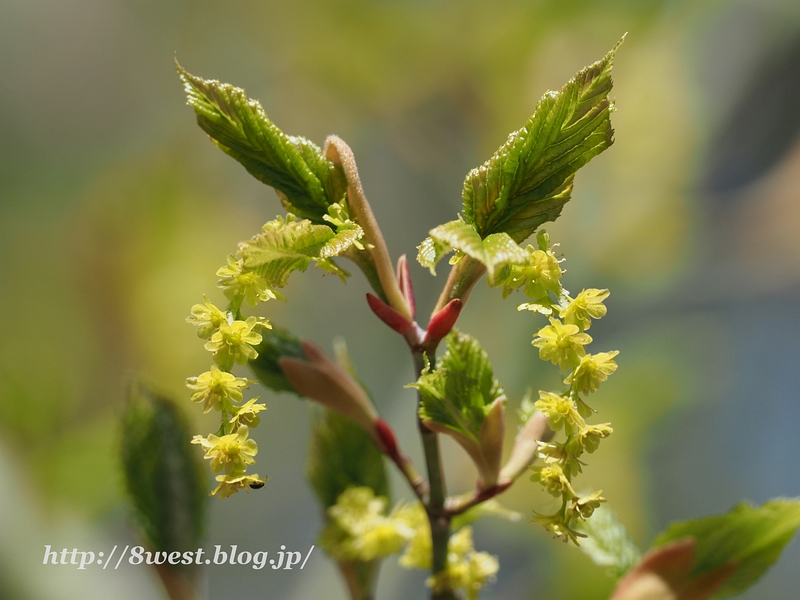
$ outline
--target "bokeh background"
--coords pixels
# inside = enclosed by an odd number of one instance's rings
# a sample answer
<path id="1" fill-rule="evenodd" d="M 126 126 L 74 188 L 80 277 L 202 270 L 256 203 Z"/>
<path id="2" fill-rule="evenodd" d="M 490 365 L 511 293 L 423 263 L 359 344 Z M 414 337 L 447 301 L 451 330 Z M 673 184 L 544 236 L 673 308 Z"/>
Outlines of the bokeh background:
<path id="1" fill-rule="evenodd" d="M 340 135 L 354 148 L 365 187 L 393 254 L 410 254 L 433 226 L 456 217 L 464 174 L 487 158 L 531 113 L 539 97 L 603 54 L 627 31 L 614 68 L 616 143 L 577 176 L 574 198 L 549 230 L 567 258 L 566 288 L 609 287 L 609 316 L 591 329 L 597 350 L 619 349 L 619 370 L 598 394 L 599 417 L 615 426 L 580 480 L 588 488 L 601 488 L 637 543 L 644 548 L 670 521 L 724 512 L 741 499 L 759 503 L 775 496 L 800 496 L 800 304 L 800 4 L 796 0 L 666 1 L 301 0 L 294 2 L 231 0 L 3 0 L 0 9 L 0 410 L 0 598 L 18 600 L 161 598 L 158 583 L 144 567 L 104 571 L 42 566 L 43 545 L 99 551 L 138 540 L 124 496 L 118 449 L 125 384 L 139 375 L 180 401 L 198 433 L 214 427 L 189 400 L 183 380 L 208 368 L 209 356 L 184 318 L 204 293 L 221 300 L 214 273 L 229 252 L 281 211 L 276 196 L 208 142 L 186 106 L 172 56 L 195 74 L 244 86 L 283 130 L 322 143 L 329 132 Z M 259 470 L 272 478 L 262 491 L 211 501 L 205 546 L 236 544 L 248 550 L 307 549 L 316 539 L 321 516 L 302 475 L 309 417 L 304 402 L 260 390 L 269 408 L 254 436 L 260 445 Z M 411 364 L 401 341 L 375 319 L 362 299 L 368 285 L 357 271 L 345 287 L 337 279 L 312 272 L 294 275 L 285 291 L 289 303 L 268 302 L 263 314 L 330 349 L 333 337 L 344 336 L 360 374 L 418 465 L 422 457 L 414 430 Z M 523 479 L 502 500 L 524 516 L 519 524 L 488 520 L 476 525 L 476 547 L 500 556 L 500 575 L 484 599 L 590 600 L 607 598 L 612 582 L 586 556 L 527 523 L 532 510 L 548 503 L 538 486 Z M 557 374 L 539 361 L 530 336 L 541 325 L 482 285 L 472 296 L 459 326 L 481 338 L 515 406 L 526 390 L 557 386 Z M 345 598 L 333 564 L 316 552 L 303 572 L 211 566 L 202 575 L 206 598 Z M 779 564 L 744 599 L 795 600 L 800 546 L 795 540 Z M 389 559 L 383 568 L 378 597 L 388 600 L 417 598 L 426 574 L 404 571 Z M 457 447 L 446 446 L 450 491 L 468 490 L 476 475 Z M 421 313 L 434 304 L 446 268 L 434 279 L 415 263 L 412 269 Z M 408 498 L 402 482 L 395 479 L 395 499 Z"/>

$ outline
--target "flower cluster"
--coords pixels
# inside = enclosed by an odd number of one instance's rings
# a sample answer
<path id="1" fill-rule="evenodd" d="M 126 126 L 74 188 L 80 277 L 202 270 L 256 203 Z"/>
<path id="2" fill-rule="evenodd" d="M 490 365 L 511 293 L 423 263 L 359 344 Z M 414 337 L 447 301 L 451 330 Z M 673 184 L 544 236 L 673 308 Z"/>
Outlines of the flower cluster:
<path id="1" fill-rule="evenodd" d="M 511 264 L 505 265 L 490 283 L 494 286 L 503 288 L 503 298 L 507 297 L 512 292 L 521 288 L 526 297 L 530 298 L 532 302 L 521 305 L 525 308 L 550 316 L 558 308 L 558 304 L 565 292 L 561 285 L 560 279 L 563 273 L 560 267 L 561 260 L 556 257 L 550 244 L 548 234 L 543 230 L 537 234 L 537 248 L 528 245 L 525 250 L 528 255 L 528 261 L 524 264 Z"/>
<path id="2" fill-rule="evenodd" d="M 573 528 L 574 520 L 587 520 L 604 499 L 599 491 L 580 497 L 572 487 L 572 478 L 582 471 L 581 455 L 596 451 L 601 440 L 613 432 L 609 424 L 590 425 L 585 420 L 595 412 L 581 398 L 595 391 L 618 368 L 614 360 L 618 352 L 587 353 L 585 347 L 593 341 L 586 331 L 592 326 L 592 320 L 605 316 L 607 309 L 603 303 L 609 294 L 608 290 L 588 289 L 582 291 L 574 298 L 562 287 L 560 261 L 555 256 L 546 233 L 542 231 L 537 235 L 538 249 L 528 248 L 531 264 L 506 267 L 501 280 L 495 283 L 503 286 L 504 296 L 519 287 L 531 301 L 518 306 L 519 310 L 527 310 L 547 315 L 550 324 L 541 328 L 535 336 L 532 345 L 539 349 L 539 358 L 560 367 L 566 375 L 564 381 L 567 389 L 561 393 L 542 391 L 533 406 L 545 416 L 551 429 L 566 433 L 562 442 L 539 443 L 537 454 L 544 464 L 532 468 L 532 481 L 538 481 L 549 494 L 561 499 L 561 508 L 553 514 L 537 516 L 533 519 L 558 537 L 575 541 L 582 535 Z"/>
<path id="3" fill-rule="evenodd" d="M 216 272 L 219 277 L 218 285 L 231 303 L 224 311 L 205 298 L 203 304 L 194 304 L 187 322 L 197 327 L 197 336 L 206 341 L 204 348 L 213 353 L 214 364 L 205 372 L 196 377 L 187 377 L 186 384 L 192 392 L 191 401 L 203 404 L 204 414 L 213 410 L 220 413 L 221 425 L 218 433 L 193 437 L 192 443 L 200 445 L 205 451 L 205 458 L 211 461 L 211 470 L 219 474 L 216 478 L 218 485 L 210 494 L 225 498 L 242 489 L 257 489 L 264 486 L 265 478 L 247 473 L 248 466 L 253 464 L 258 450 L 256 442 L 248 438 L 250 428 L 259 424 L 259 413 L 267 408 L 262 404 L 257 404 L 257 397 L 244 402 L 243 393 L 254 381 L 233 375 L 231 371 L 234 364 L 245 364 L 259 355 L 254 347 L 262 342 L 261 328 L 271 328 L 265 319 L 254 317 L 242 318 L 240 311 L 243 301 L 250 305 L 278 297 L 256 271 L 246 269 L 241 258 L 230 256 L 227 265 Z"/>
<path id="4" fill-rule="evenodd" d="M 266 406 L 257 403 L 258 397 L 244 401 L 243 392 L 254 382 L 231 373 L 234 365 L 245 365 L 259 357 L 257 348 L 263 341 L 262 330 L 272 328 L 268 320 L 254 316 L 244 317 L 241 311 L 243 304 L 253 307 L 261 302 L 285 298 L 276 290 L 286 285 L 289 275 L 295 271 L 305 271 L 312 262 L 324 271 L 335 274 L 343 279 L 348 275 L 331 260 L 351 248 L 364 249 L 362 228 L 349 218 L 347 204 L 330 204 L 324 219 L 328 224 L 313 223 L 289 213 L 264 224 L 261 233 L 238 245 L 236 253 L 227 257 L 227 264 L 217 270 L 218 285 L 230 303 L 223 311 L 204 296 L 204 302 L 193 306 L 187 322 L 197 327 L 197 336 L 206 341 L 204 347 L 213 354 L 214 365 L 200 376 L 187 378 L 186 384 L 192 392 L 191 401 L 203 404 L 204 414 L 214 410 L 220 413 L 221 425 L 216 434 L 195 437 L 193 442 L 202 445 L 214 472 L 222 472 L 217 478 L 219 484 L 212 494 L 226 497 L 241 489 L 263 487 L 265 479 L 245 473 L 257 451 L 255 441 L 246 439 L 250 429 L 258 425 Z M 337 383 L 342 383 L 342 378 L 331 374 L 332 368 L 318 356 L 318 365 L 290 365 L 292 371 L 306 372 L 313 368 Z M 363 405 L 355 416 L 367 416 L 361 420 L 374 430 L 375 417 Z M 348 391 L 357 386 L 344 382 Z M 316 356 L 321 352 L 305 349 Z"/>
<path id="5" fill-rule="evenodd" d="M 461 590 L 465 592 L 467 600 L 477 600 L 480 591 L 487 582 L 493 580 L 499 569 L 499 563 L 496 557 L 485 552 L 475 552 L 472 536 L 472 528 L 466 525 L 451 536 L 448 545 L 447 566 L 446 570 L 433 576 L 427 580 L 427 584 L 437 592 L 450 589 Z"/>
<path id="6" fill-rule="evenodd" d="M 432 562 L 432 547 L 430 525 L 422 503 L 399 504 L 387 515 L 387 498 L 377 496 L 370 487 L 350 487 L 338 497 L 336 504 L 327 509 L 328 524 L 322 532 L 320 544 L 336 560 L 367 562 L 401 552 L 400 563 L 402 567 L 430 570 Z M 463 590 L 469 600 L 476 599 L 482 587 L 495 576 L 499 568 L 497 558 L 485 552 L 475 552 L 471 527 L 465 525 L 451 536 L 448 546 L 447 569 L 438 575 L 428 579 L 427 584 L 435 590 L 446 589 Z"/>
<path id="7" fill-rule="evenodd" d="M 485 552 L 475 552 L 471 526 L 464 526 L 452 534 L 448 543 L 447 569 L 429 578 L 426 583 L 437 592 L 447 589 L 464 590 L 467 600 L 475 600 L 485 584 L 493 580 L 499 568 L 499 563 L 496 557 Z M 399 561 L 402 567 L 427 570 L 431 568 L 432 558 L 431 532 L 429 522 L 421 504 L 417 503 L 402 510 L 399 517 L 406 519 L 409 525 L 415 532 Z"/>
<path id="8" fill-rule="evenodd" d="M 322 532 L 320 544 L 330 555 L 338 560 L 354 560 L 366 562 L 393 554 L 398 553 L 414 535 L 414 530 L 410 525 L 402 507 L 396 509 L 389 515 L 385 515 L 387 502 L 385 497 L 376 497 L 373 490 L 368 487 L 350 487 L 338 497 L 337 502 L 327 510 L 329 523 Z"/>

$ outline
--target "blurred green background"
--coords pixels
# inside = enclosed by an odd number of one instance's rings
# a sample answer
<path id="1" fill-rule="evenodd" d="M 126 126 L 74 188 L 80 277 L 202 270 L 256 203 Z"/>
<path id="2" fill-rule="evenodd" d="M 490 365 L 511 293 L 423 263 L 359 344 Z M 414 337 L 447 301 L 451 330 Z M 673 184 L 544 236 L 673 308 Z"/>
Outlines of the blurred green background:
<path id="1" fill-rule="evenodd" d="M 614 68 L 616 144 L 577 175 L 575 193 L 558 222 L 547 227 L 567 257 L 566 288 L 610 287 L 609 316 L 592 328 L 596 350 L 619 349 L 619 370 L 598 395 L 599 419 L 612 421 L 616 432 L 593 456 L 580 484 L 600 489 L 642 547 L 672 520 L 723 512 L 738 501 L 800 495 L 800 384 L 800 109 L 800 3 L 793 0 L 684 1 L 351 0 L 347 1 L 3 0 L 0 8 L 0 311 L 4 315 L 0 361 L 0 597 L 21 600 L 160 598 L 156 580 L 144 567 L 105 571 L 41 565 L 44 545 L 108 552 L 114 544 L 136 543 L 117 457 L 125 384 L 135 375 L 180 400 L 198 433 L 216 428 L 189 399 L 183 380 L 208 368 L 210 357 L 184 318 L 204 292 L 221 301 L 214 274 L 229 252 L 282 210 L 274 194 L 210 144 L 186 105 L 173 64 L 174 54 L 191 73 L 244 86 L 283 130 L 322 143 L 329 132 L 343 136 L 355 151 L 365 189 L 394 255 L 414 252 L 431 227 L 456 217 L 465 172 L 484 161 L 532 112 L 539 97 L 603 55 L 627 31 Z M 236 544 L 246 550 L 306 550 L 316 540 L 321 516 L 302 475 L 309 423 L 306 404 L 259 389 L 269 408 L 254 435 L 260 446 L 258 472 L 271 477 L 264 490 L 212 502 L 205 546 Z M 413 421 L 412 369 L 403 343 L 371 314 L 362 299 L 368 285 L 357 271 L 347 285 L 312 272 L 293 276 L 285 292 L 289 303 L 269 302 L 262 314 L 329 349 L 334 336 L 345 336 L 359 372 L 416 463 L 423 464 Z M 526 524 L 531 508 L 543 509 L 548 501 L 537 485 L 522 479 L 502 500 L 525 516 L 520 524 L 486 521 L 476 526 L 476 547 L 500 556 L 500 577 L 482 596 L 489 599 L 595 600 L 607 598 L 612 582 L 579 551 Z M 481 284 L 468 303 L 459 327 L 481 338 L 514 406 L 527 388 L 557 386 L 557 373 L 540 362 L 529 342 L 538 322 Z M 211 566 L 202 575 L 206 598 L 345 598 L 335 568 L 318 552 L 302 572 Z M 797 541 L 747 599 L 795 600 L 800 548 Z M 417 598 L 426 574 L 401 570 L 391 559 L 383 567 L 378 597 L 387 600 Z M 458 447 L 446 444 L 450 491 L 469 490 L 476 474 Z M 414 263 L 412 272 L 422 315 L 432 308 L 447 269 L 435 279 Z M 402 481 L 395 479 L 395 498 L 408 497 Z"/>

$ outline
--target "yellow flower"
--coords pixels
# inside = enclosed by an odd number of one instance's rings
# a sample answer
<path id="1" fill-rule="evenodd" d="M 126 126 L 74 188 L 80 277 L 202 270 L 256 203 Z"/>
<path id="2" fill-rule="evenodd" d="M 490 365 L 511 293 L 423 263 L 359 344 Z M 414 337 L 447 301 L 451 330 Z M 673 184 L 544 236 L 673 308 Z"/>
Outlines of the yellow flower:
<path id="1" fill-rule="evenodd" d="M 573 445 L 578 445 L 580 449 L 589 453 L 593 453 L 598 448 L 600 441 L 613 433 L 613 428 L 606 422 L 605 424 L 589 425 L 582 427 L 575 437 L 569 442 Z"/>
<path id="2" fill-rule="evenodd" d="M 430 570 L 432 562 L 432 544 L 430 526 L 426 513 L 420 502 L 403 507 L 398 511 L 398 518 L 403 519 L 414 532 L 412 537 L 399 561 L 400 565 L 406 568 L 416 568 L 424 570 Z"/>
<path id="3" fill-rule="evenodd" d="M 448 546 L 447 566 L 446 570 L 429 578 L 427 583 L 436 592 L 440 592 L 446 589 L 464 590 L 468 600 L 475 600 L 483 586 L 499 571 L 499 564 L 496 557 L 484 552 L 475 552 L 472 537 L 472 527 L 465 526 L 451 536 Z"/>
<path id="4" fill-rule="evenodd" d="M 219 495 L 220 498 L 226 498 L 232 495 L 242 489 L 247 489 L 249 494 L 249 489 L 259 489 L 264 486 L 266 479 L 262 478 L 257 475 L 241 475 L 237 476 L 222 475 L 215 477 L 219 483 L 217 487 L 212 491 L 210 495 Z"/>
<path id="5" fill-rule="evenodd" d="M 255 397 L 240 407 L 231 420 L 231 425 L 235 427 L 242 425 L 246 425 L 250 427 L 256 427 L 260 422 L 259 412 L 267 410 L 266 406 L 262 404 L 256 404 L 256 402 L 259 398 Z"/>
<path id="6" fill-rule="evenodd" d="M 224 322 L 205 345 L 206 350 L 214 352 L 214 360 L 224 369 L 230 369 L 234 363 L 245 364 L 250 360 L 255 359 L 258 355 L 253 346 L 260 344 L 262 340 L 262 335 L 253 330 L 257 327 L 270 325 L 252 316 L 245 321 L 237 320 L 229 324 Z"/>
<path id="7" fill-rule="evenodd" d="M 466 556 L 464 561 L 466 567 L 460 580 L 458 587 L 465 590 L 467 595 L 467 600 L 477 600 L 480 590 L 484 587 L 486 583 L 495 579 L 495 576 L 499 569 L 499 563 L 497 557 L 485 552 L 473 552 Z"/>
<path id="8" fill-rule="evenodd" d="M 190 316 L 185 320 L 189 323 L 198 327 L 197 332 L 198 337 L 205 339 L 210 338 L 223 323 L 227 325 L 228 321 L 227 316 L 204 296 L 204 304 L 197 304 L 192 307 Z"/>
<path id="9" fill-rule="evenodd" d="M 548 360 L 566 370 L 578 365 L 581 357 L 585 354 L 584 345 L 591 343 L 592 339 L 588 334 L 581 333 L 577 325 L 564 324 L 558 319 L 550 318 L 550 325 L 539 330 L 538 335 L 531 344 L 539 348 L 539 355 L 542 360 Z"/>
<path id="10" fill-rule="evenodd" d="M 336 504 L 330 507 L 327 512 L 332 522 L 323 533 L 321 543 L 331 555 L 338 559 L 368 561 L 387 556 L 399 552 L 403 546 L 414 534 L 414 530 L 397 514 L 385 515 L 387 499 L 383 497 L 375 497 L 373 489 L 366 487 L 351 487 L 340 495 Z"/>
<path id="11" fill-rule="evenodd" d="M 601 496 L 602 491 L 598 491 L 586 496 L 573 498 L 572 502 L 567 509 L 567 516 L 571 518 L 584 519 L 589 519 L 600 504 L 606 502 L 606 499 Z"/>
<path id="12" fill-rule="evenodd" d="M 204 413 L 208 413 L 212 408 L 220 411 L 233 412 L 232 402 L 240 402 L 243 398 L 241 389 L 247 389 L 252 382 L 244 378 L 238 378 L 231 374 L 220 370 L 216 365 L 212 365 L 210 370 L 196 377 L 187 378 L 186 386 L 195 391 L 190 399 L 194 402 L 204 402 Z"/>
<path id="13" fill-rule="evenodd" d="M 572 300 L 566 308 L 561 311 L 561 316 L 566 324 L 572 324 L 577 326 L 582 330 L 586 330 L 590 328 L 591 324 L 591 319 L 598 319 L 606 315 L 607 309 L 603 303 L 610 293 L 607 289 L 587 289 L 580 292 L 576 298 Z"/>
<path id="14" fill-rule="evenodd" d="M 534 473 L 531 477 L 531 481 L 538 482 L 542 485 L 547 492 L 553 496 L 558 497 L 565 494 L 571 497 L 575 496 L 575 493 L 561 466 L 557 462 L 546 466 L 531 467 Z"/>
<path id="15" fill-rule="evenodd" d="M 241 426 L 235 433 L 219 436 L 211 434 L 206 437 L 197 435 L 193 438 L 192 443 L 201 445 L 206 452 L 204 458 L 211 460 L 211 470 L 218 473 L 224 471 L 225 475 L 236 477 L 243 475 L 248 465 L 256 463 L 254 457 L 258 451 L 256 441 L 248 439 L 249 431 L 248 426 Z"/>
<path id="16" fill-rule="evenodd" d="M 573 477 L 582 471 L 582 464 L 579 459 L 580 455 L 584 450 L 579 444 L 576 448 L 574 443 L 550 443 L 540 442 L 537 451 L 538 456 L 543 459 L 545 463 L 550 464 L 558 463 L 561 467 L 565 475 L 569 478 Z"/>
<path id="17" fill-rule="evenodd" d="M 507 296 L 514 290 L 523 285 L 523 292 L 528 298 L 549 300 L 548 291 L 558 295 L 562 292 L 560 280 L 562 273 L 558 260 L 550 250 L 545 251 L 529 245 L 526 249 L 528 256 L 528 264 L 522 265 L 510 265 L 504 273 L 505 277 L 497 284 L 503 286 L 503 297 Z"/>
<path id="18" fill-rule="evenodd" d="M 556 431 L 565 428 L 569 435 L 579 426 L 584 422 L 577 410 L 574 403 L 570 398 L 549 392 L 543 391 L 539 391 L 540 399 L 534 404 L 535 408 L 541 412 L 548 418 L 548 422 L 551 428 Z"/>
<path id="19" fill-rule="evenodd" d="M 554 534 L 555 537 L 564 537 L 564 542 L 571 541 L 577 546 L 579 537 L 586 537 L 586 534 L 581 533 L 571 528 L 559 512 L 552 515 L 543 515 L 537 514 L 531 522 L 539 524 L 547 530 Z"/>
<path id="20" fill-rule="evenodd" d="M 266 301 L 277 297 L 273 290 L 268 286 L 266 279 L 254 271 L 249 271 L 244 268 L 244 259 L 238 259 L 232 255 L 228 257 L 227 266 L 220 268 L 216 273 L 220 278 L 217 285 L 224 290 L 225 296 L 232 302 L 236 302 L 240 304 L 243 299 L 250 306 L 254 306 L 260 301 Z"/>
<path id="21" fill-rule="evenodd" d="M 595 392 L 601 383 L 607 380 L 608 376 L 616 371 L 618 365 L 613 360 L 619 353 L 617 350 L 610 352 L 602 352 L 594 355 L 588 354 L 582 357 L 579 364 L 571 374 L 565 379 L 565 383 L 572 386 L 576 390 L 582 391 L 585 393 Z"/>

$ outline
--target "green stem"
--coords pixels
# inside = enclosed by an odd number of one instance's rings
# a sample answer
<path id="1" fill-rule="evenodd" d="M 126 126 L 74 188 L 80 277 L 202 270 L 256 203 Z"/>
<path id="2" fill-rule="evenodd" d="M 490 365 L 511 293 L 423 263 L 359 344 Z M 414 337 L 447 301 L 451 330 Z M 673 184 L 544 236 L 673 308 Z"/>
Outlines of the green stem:
<path id="1" fill-rule="evenodd" d="M 377 559 L 369 562 L 341 561 L 337 561 L 337 565 L 347 585 L 351 600 L 374 600 L 374 589 L 377 578 L 377 575 L 380 563 Z"/>
<path id="2" fill-rule="evenodd" d="M 439 445 L 438 435 L 426 427 L 418 417 L 418 425 L 423 444 L 428 475 L 429 493 L 428 502 L 425 506 L 430 526 L 432 539 L 432 574 L 446 573 L 448 545 L 450 534 L 450 518 L 446 513 L 444 507 L 446 492 Z M 457 600 L 456 593 L 447 585 L 439 585 L 432 593 L 431 600 Z M 415 371 L 418 380 L 424 366 L 423 354 L 414 352 Z M 418 393 L 418 407 L 420 398 Z"/>
<path id="3" fill-rule="evenodd" d="M 485 265 L 470 257 L 464 256 L 457 264 L 453 266 L 432 314 L 435 315 L 447 304 L 454 299 L 460 299 L 464 302 L 466 302 L 474 286 L 481 277 L 485 274 L 486 270 Z"/>

